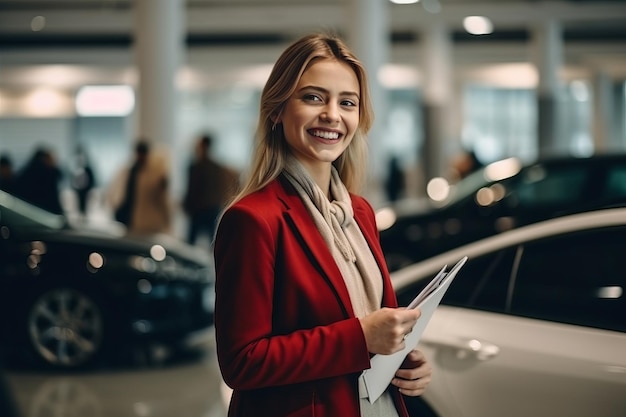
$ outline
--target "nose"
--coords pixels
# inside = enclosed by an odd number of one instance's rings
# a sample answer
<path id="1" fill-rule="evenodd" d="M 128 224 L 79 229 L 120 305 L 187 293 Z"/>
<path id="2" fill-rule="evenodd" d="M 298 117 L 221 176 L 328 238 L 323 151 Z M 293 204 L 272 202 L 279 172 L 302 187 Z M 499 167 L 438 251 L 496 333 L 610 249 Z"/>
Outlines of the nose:
<path id="1" fill-rule="evenodd" d="M 339 107 L 337 104 L 333 103 L 328 103 L 325 107 L 321 115 L 322 120 L 327 121 L 325 122 L 332 123 L 337 122 L 340 120 L 340 116 Z"/>

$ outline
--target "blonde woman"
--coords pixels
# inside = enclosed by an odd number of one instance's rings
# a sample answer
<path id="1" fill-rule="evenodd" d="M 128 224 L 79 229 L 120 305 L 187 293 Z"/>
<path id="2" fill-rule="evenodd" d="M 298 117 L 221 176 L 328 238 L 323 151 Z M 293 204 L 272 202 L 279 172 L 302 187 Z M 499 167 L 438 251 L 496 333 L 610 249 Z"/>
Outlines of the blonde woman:
<path id="1" fill-rule="evenodd" d="M 357 193 L 366 170 L 366 139 L 373 117 L 364 67 L 338 37 L 320 34 L 302 37 L 289 46 L 278 59 L 262 93 L 256 148 L 250 174 L 242 190 L 224 212 L 219 224 L 215 242 L 216 288 L 215 322 L 218 359 L 224 380 L 233 390 L 228 416 L 408 416 L 401 394 L 413 396 L 420 395 L 430 381 L 431 370 L 420 351 L 412 351 L 383 396 L 370 405 L 360 376 L 369 366 L 372 354 L 391 354 L 404 348 L 404 337 L 412 328 L 421 313 L 417 310 L 398 309 L 379 241 L 372 207 Z"/>

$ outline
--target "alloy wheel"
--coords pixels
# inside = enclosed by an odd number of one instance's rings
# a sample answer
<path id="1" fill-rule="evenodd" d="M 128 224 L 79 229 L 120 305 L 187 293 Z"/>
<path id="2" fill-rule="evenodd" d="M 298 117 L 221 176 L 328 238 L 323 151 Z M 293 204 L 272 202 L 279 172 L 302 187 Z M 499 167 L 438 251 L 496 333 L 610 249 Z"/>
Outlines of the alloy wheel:
<path id="1" fill-rule="evenodd" d="M 102 345 L 103 325 L 103 318 L 102 311 L 98 305 L 91 297 L 80 291 L 68 288 L 60 288 L 46 292 L 36 299 L 30 310 L 28 317 L 28 328 L 31 341 L 36 352 L 47 364 L 57 367 L 68 368 L 74 368 L 89 362 L 99 351 Z"/>

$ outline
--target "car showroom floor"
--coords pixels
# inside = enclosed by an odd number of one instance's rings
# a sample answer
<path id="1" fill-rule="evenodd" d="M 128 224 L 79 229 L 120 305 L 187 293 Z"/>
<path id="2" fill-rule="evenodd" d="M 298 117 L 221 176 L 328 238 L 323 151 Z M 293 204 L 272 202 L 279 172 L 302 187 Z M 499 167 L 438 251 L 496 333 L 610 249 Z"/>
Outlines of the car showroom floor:
<path id="1" fill-rule="evenodd" d="M 141 355 L 126 363 L 89 371 L 66 373 L 18 369 L 9 366 L 5 373 L 20 413 L 20 417 L 225 417 L 226 411 L 223 399 L 229 394 L 220 378 L 213 344 L 207 344 L 194 354 L 183 357 L 149 361 Z"/>

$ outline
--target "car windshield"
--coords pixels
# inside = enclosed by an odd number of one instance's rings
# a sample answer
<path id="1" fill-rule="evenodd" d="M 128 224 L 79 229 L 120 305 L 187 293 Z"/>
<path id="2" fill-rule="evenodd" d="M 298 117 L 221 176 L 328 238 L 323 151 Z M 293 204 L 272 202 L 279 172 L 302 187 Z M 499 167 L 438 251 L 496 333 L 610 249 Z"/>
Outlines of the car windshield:
<path id="1" fill-rule="evenodd" d="M 57 215 L 32 205 L 9 194 L 0 190 L 0 221 L 4 224 L 9 224 L 13 227 L 24 228 L 38 228 L 61 229 L 65 227 L 67 223 L 65 217 L 61 215 Z"/>
<path id="2" fill-rule="evenodd" d="M 521 161 L 516 158 L 509 158 L 493 162 L 469 175 L 451 187 L 450 193 L 445 203 L 446 205 L 460 201 L 474 194 L 480 189 L 489 185 L 494 182 L 499 182 L 512 177 L 518 174 L 522 168 Z"/>
<path id="3" fill-rule="evenodd" d="M 481 168 L 464 178 L 460 181 L 452 185 L 449 196 L 446 201 L 446 205 L 454 203 L 463 199 L 475 193 L 479 189 L 489 184 L 489 183 L 485 178 L 485 169 Z"/>

